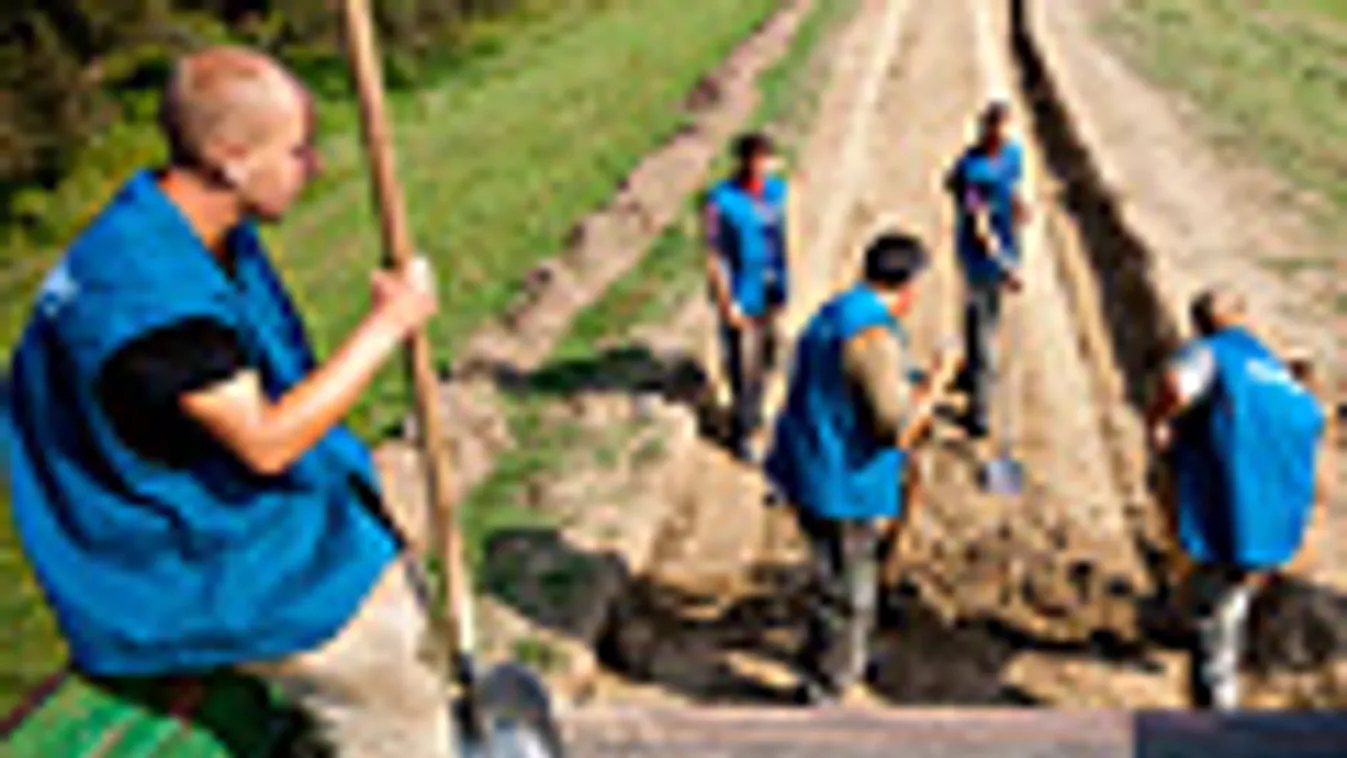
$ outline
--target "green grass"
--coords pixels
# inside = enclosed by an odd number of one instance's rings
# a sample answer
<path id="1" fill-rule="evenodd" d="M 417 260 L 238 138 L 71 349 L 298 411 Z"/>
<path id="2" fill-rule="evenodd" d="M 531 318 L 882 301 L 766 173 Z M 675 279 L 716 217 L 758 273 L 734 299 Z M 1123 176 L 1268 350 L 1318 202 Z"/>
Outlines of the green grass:
<path id="1" fill-rule="evenodd" d="M 400 132 L 404 181 L 416 240 L 438 262 L 445 309 L 432 328 L 439 358 L 447 361 L 462 338 L 485 319 L 503 310 L 516 294 L 518 282 L 533 265 L 558 253 L 566 233 L 580 216 L 602 203 L 643 153 L 673 132 L 683 120 L 677 104 L 700 76 L 726 54 L 776 3 L 767 0 L 728 3 L 721 0 L 695 0 L 696 9 L 674 0 L 656 0 L 639 6 L 617 6 L 573 31 L 547 40 L 524 65 L 462 92 L 443 90 L 417 104 L 417 122 Z M 293 226 L 277 239 L 303 304 L 320 317 L 314 328 L 327 348 L 362 315 L 365 270 L 375 250 L 375 226 L 364 212 L 347 222 Z M 386 371 L 362 411 L 363 426 L 370 430 L 394 419 L 405 405 L 400 372 Z M 339 308 L 330 293 L 343 292 Z"/>
<path id="2" fill-rule="evenodd" d="M 1243 0 L 1127 0 L 1105 23 L 1105 28 L 1135 64 L 1151 78 L 1187 96 L 1208 116 L 1207 125 L 1216 141 L 1234 149 L 1226 153 L 1235 161 L 1243 154 L 1255 156 L 1303 190 L 1325 201 L 1326 211 L 1318 214 L 1331 225 L 1347 206 L 1347 185 L 1341 178 L 1347 163 L 1347 143 L 1338 138 L 1347 128 L 1347 0 L 1294 0 L 1272 3 L 1250 3 Z"/>
<path id="3" fill-rule="evenodd" d="M 397 93 L 391 98 L 402 177 L 415 241 L 437 264 L 445 307 L 431 328 L 440 361 L 447 361 L 466 334 L 509 304 L 523 275 L 540 260 L 555 255 L 576 219 L 603 202 L 642 154 L 672 133 L 683 122 L 680 101 L 696 82 L 777 5 L 776 0 L 649 0 L 639 4 L 614 4 L 572 23 L 546 23 L 530 34 L 499 41 L 500 51 L 465 64 L 439 86 L 422 91 Z M 321 351 L 331 350 L 366 311 L 368 271 L 378 260 L 378 236 L 354 126 L 354 105 L 348 101 L 325 101 L 323 121 L 337 132 L 323 142 L 329 175 L 317 197 L 310 198 L 270 237 L 283 270 L 307 316 Z M 44 266 L 35 253 L 1 274 L 0 347 L 12 344 Z M 372 434 L 397 421 L 406 406 L 402 372 L 394 366 L 383 373 L 353 419 L 361 431 Z M 91 186 L 69 193 L 89 209 L 96 208 L 119 178 L 82 170 Z M 131 124 L 105 142 L 150 157 L 157 151 L 151 135 Z"/>
<path id="4" fill-rule="evenodd" d="M 465 61 L 435 88 L 391 95 L 410 217 L 419 246 L 437 260 L 445 311 L 433 329 L 438 357 L 446 361 L 463 335 L 508 303 L 518 279 L 536 262 L 557 254 L 567 229 L 584 213 L 603 202 L 640 156 L 680 126 L 682 95 L 777 5 L 776 0 L 647 0 L 639 5 L 621 4 L 579 20 L 541 24 L 520 35 L 497 35 L 492 53 Z M 329 99 L 322 105 L 327 176 L 292 219 L 271 234 L 282 268 L 300 300 L 321 349 L 330 349 L 364 312 L 366 275 L 378 258 L 377 233 L 355 132 L 353 104 Z M 0 580 L 10 587 L 0 605 L 0 712 L 61 659 L 61 643 L 24 561 L 9 517 L 0 518 Z M 0 270 L 0 344 L 8 353 L 51 252 L 31 252 L 27 260 Z M 535 429 L 537 409 L 515 409 L 517 429 L 527 436 L 529 449 L 501 462 L 504 480 L 524 480 L 576 441 L 568 429 Z M 478 536 L 537 519 L 490 482 L 473 499 L 491 507 L 470 507 L 466 527 Z M 394 420 L 405 404 L 400 371 L 394 366 L 381 375 L 372 399 L 355 419 L 366 434 Z M 120 178 L 85 170 L 58 200 L 96 208 Z M 153 160 L 159 149 L 149 133 L 130 122 L 103 139 L 108 146 Z M 114 161 L 95 147 L 85 159 Z M 0 509 L 9 514 L 7 486 L 0 494 Z"/>
<path id="5" fill-rule="evenodd" d="M 461 78 L 422 95 L 400 94 L 393 98 L 413 214 L 424 248 L 442 258 L 440 273 L 451 293 L 447 308 L 477 310 L 441 325 L 443 332 L 457 337 L 498 305 L 483 293 L 461 294 L 467 283 L 454 283 L 467 269 L 477 277 L 504 277 L 503 289 L 534 261 L 556 253 L 555 234 L 535 250 L 524 245 L 542 234 L 533 224 L 524 230 L 507 222 L 512 216 L 484 201 L 462 206 L 435 188 L 429 200 L 414 191 L 434 184 L 438 173 L 457 183 L 477 179 L 503 203 L 514 188 L 521 197 L 538 198 L 521 188 L 562 187 L 564 197 L 552 198 L 574 209 L 565 224 L 551 220 L 558 230 L 606 197 L 637 155 L 678 124 L 676 87 L 667 85 L 665 95 L 629 94 L 624 102 L 571 90 L 571 99 L 600 98 L 579 123 L 546 118 L 565 98 L 548 99 L 549 107 L 519 101 L 537 95 L 549 78 L 581 88 L 597 74 L 545 70 L 602 57 L 585 46 L 611 33 L 627 43 L 607 46 L 609 57 L 674 57 L 669 51 L 636 51 L 638 41 L 678 48 L 675 30 L 736 27 L 738 38 L 770 3 L 697 1 L 709 10 L 692 14 L 669 0 L 647 0 L 640 14 L 619 9 L 591 23 L 603 28 L 545 29 L 520 49 L 508 48 L 488 61 L 468 64 Z M 326 143 L 331 170 L 317 197 L 277 235 L 289 276 L 298 281 L 310 313 L 326 310 L 324 303 L 365 301 L 354 289 L 376 254 L 365 202 L 367 192 L 352 135 L 330 137 Z M 610 458 L 631 430 L 618 430 L 601 441 L 574 424 L 547 418 L 547 396 L 517 397 L 506 406 L 512 431 L 523 443 L 500 457 L 491 476 L 462 505 L 470 556 L 480 575 L 483 550 L 491 536 L 506 530 L 542 526 L 549 520 L 527 503 L 527 485 L 581 453 L 599 459 Z M 639 265 L 577 319 L 554 355 L 555 360 L 592 358 L 636 324 L 659 322 L 701 283 L 700 249 L 690 201 L 682 221 L 666 230 Z M 25 567 L 8 518 L 0 520 L 0 578 L 17 588 L 0 605 L 0 713 L 60 660 L 62 650 L 55 628 Z M 820 0 L 786 55 L 761 81 L 763 99 L 754 124 L 771 123 L 786 135 L 803 129 L 812 114 L 819 82 L 809 77 L 822 36 L 853 10 L 857 0 Z M 451 253 L 466 248 L 431 242 L 427 231 L 456 229 L 454 218 L 468 218 L 473 234 L 500 239 L 502 257 L 462 259 Z M 510 152 L 511 143 L 483 126 L 492 101 L 498 103 L 505 129 L 526 130 L 529 113 L 560 134 L 539 135 L 549 130 L 536 124 L 525 145 L 547 144 L 548 153 Z M 420 110 L 478 124 L 482 132 L 462 161 L 438 155 L 462 137 L 462 130 L 416 122 Z M 727 32 L 713 44 L 698 46 L 705 65 L 726 52 L 736 37 Z M 351 290 L 341 297 L 329 270 L 343 260 L 353 272 Z M 299 243 L 318 238 L 348 259 L 326 261 L 300 253 L 321 248 Z M 613 124 L 596 108 L 647 120 L 648 130 Z M 660 453 L 658 440 L 643 446 L 637 455 L 648 461 Z M 501 174 L 487 176 L 488 151 L 501 161 Z M 8 489 L 0 490 L 0 507 L 8 514 Z M 524 657 L 552 657 L 533 649 L 517 651 Z M 625 142 L 618 145 L 601 144 L 600 133 Z M 320 335 L 337 327 L 315 324 Z M 680 79 L 686 90 L 695 76 Z M 693 54 L 683 50 L 685 68 Z M 487 228 L 490 218 L 501 228 Z"/>
<path id="6" fill-rule="evenodd" d="M 556 358 L 567 359 L 594 357 L 600 347 L 623 335 L 631 324 L 660 323 L 703 282 L 704 269 L 700 264 L 704 251 L 697 219 L 699 197 L 692 197 L 677 222 L 665 229 L 642 260 L 577 319 L 556 350 Z M 836 0 L 821 4 L 804 20 L 787 54 L 764 74 L 758 84 L 761 100 L 750 125 L 756 128 L 766 127 L 783 137 L 779 140 L 784 158 L 793 156 L 802 133 L 813 117 L 822 83 L 817 77 L 810 79 L 811 64 L 818 63 L 815 55 L 828 32 L 855 9 L 855 0 Z M 728 162 L 723 156 L 715 165 L 715 172 L 728 170 Z"/>
<path id="7" fill-rule="evenodd" d="M 539 477 L 562 470 L 583 454 L 602 459 L 636 429 L 616 430 L 605 440 L 594 439 L 592 432 L 577 439 L 570 435 L 578 431 L 572 423 L 550 421 L 542 414 L 550 395 L 571 393 L 597 381 L 611 381 L 615 375 L 645 370 L 644 351 L 630 344 L 630 336 L 636 327 L 665 323 L 704 281 L 704 248 L 699 235 L 696 197 L 691 197 L 679 219 L 664 230 L 639 262 L 575 319 L 535 379 L 537 393 L 509 399 L 511 427 L 519 446 L 501 455 L 489 479 L 469 496 L 464 509 L 471 552 L 477 557 L 494 533 L 473 514 L 510 514 L 520 520 L 495 520 L 492 527 L 502 529 L 536 527 L 539 515 L 523 503 L 530 483 Z M 789 155 L 812 121 L 824 82 L 815 74 L 824 62 L 819 54 L 822 41 L 857 8 L 856 0 L 820 0 L 801 25 L 788 51 L 758 82 L 762 100 L 750 123 L 757 128 L 766 125 L 781 136 L 783 151 Z M 645 440 L 633 451 L 633 458 L 644 465 L 656 460 L 663 450 L 659 440 Z M 722 159 L 714 169 L 723 172 L 728 166 Z M 497 585 L 492 591 L 510 591 Z"/>
<path id="8" fill-rule="evenodd" d="M 12 707 L 19 695 L 51 672 L 62 657 L 63 647 L 52 616 L 47 612 L 43 598 L 30 573 L 19 547 L 11 518 L 0 519 L 0 575 L 7 588 L 0 600 L 0 714 Z M 7 484 L 0 492 L 0 505 L 8 514 L 9 494 Z"/>
<path id="9" fill-rule="evenodd" d="M 1303 8 L 1311 9 L 1323 14 L 1336 17 L 1343 20 L 1347 20 L 1347 0 L 1297 0 L 1287 4 Z"/>

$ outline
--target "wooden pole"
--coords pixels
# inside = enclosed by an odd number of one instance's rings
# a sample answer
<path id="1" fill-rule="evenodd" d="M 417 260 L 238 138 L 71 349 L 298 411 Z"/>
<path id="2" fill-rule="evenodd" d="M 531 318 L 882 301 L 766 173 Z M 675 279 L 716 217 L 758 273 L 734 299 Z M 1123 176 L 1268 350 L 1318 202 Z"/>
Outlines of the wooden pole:
<path id="1" fill-rule="evenodd" d="M 438 633 L 453 640 L 453 651 L 459 659 L 443 661 L 448 666 L 465 664 L 473 648 L 471 606 L 462 541 L 449 488 L 451 468 L 443 430 L 438 389 L 427 336 L 422 329 L 410 340 L 406 357 L 414 389 L 419 441 L 427 472 L 428 502 L 431 508 L 431 556 L 437 560 L 443 577 L 443 601 L 433 615 Z M 395 157 L 384 97 L 382 71 L 368 0 L 345 0 L 344 7 L 348 49 L 358 93 L 364 139 L 372 176 L 375 199 L 379 212 L 385 265 L 404 271 L 415 255 L 408 226 L 401 187 L 397 179 Z"/>

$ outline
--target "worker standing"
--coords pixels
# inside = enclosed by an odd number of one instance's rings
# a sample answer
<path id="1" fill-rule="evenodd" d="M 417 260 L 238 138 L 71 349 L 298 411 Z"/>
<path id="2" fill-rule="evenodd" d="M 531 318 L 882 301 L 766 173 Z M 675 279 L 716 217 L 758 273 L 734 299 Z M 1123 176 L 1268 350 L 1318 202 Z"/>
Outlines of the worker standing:
<path id="1" fill-rule="evenodd" d="M 965 283 L 964 334 L 966 365 L 957 385 L 969 398 L 963 421 L 969 435 L 980 440 L 989 434 L 989 414 L 996 370 L 996 343 L 1001 320 L 1004 290 L 1019 291 L 1022 287 L 1020 229 L 1028 218 L 1028 205 L 1022 195 L 1023 149 L 1009 134 L 1010 112 L 1008 104 L 995 100 L 979 115 L 977 140 L 962 153 L 946 175 L 946 187 L 955 205 L 957 252 Z"/>
<path id="2" fill-rule="evenodd" d="M 796 508 L 801 528 L 811 546 L 811 557 L 821 592 L 810 612 L 806 642 L 801 654 L 801 699 L 816 704 L 838 698 L 863 674 L 867 661 L 868 638 L 875 624 L 880 556 L 884 551 L 879 523 L 886 519 L 911 520 L 914 504 L 902 502 L 910 446 L 931 422 L 936 390 L 949 381 L 956 365 L 951 351 L 940 354 L 924 382 L 915 387 L 901 318 L 911 310 L 916 293 L 916 279 L 928 264 L 928 253 L 917 239 L 903 234 L 884 234 L 873 241 L 865 254 L 863 281 L 825 304 L 810 320 L 798 342 L 784 410 L 778 421 L 765 470 L 782 497 Z"/>
<path id="3" fill-rule="evenodd" d="M 1249 613 L 1255 594 L 1270 573 L 1298 559 L 1305 549 L 1316 498 L 1322 501 L 1327 478 L 1321 449 L 1326 429 L 1326 412 L 1288 367 L 1248 329 L 1244 298 L 1228 289 L 1216 288 L 1200 294 L 1190 308 L 1196 337 L 1166 365 L 1147 415 L 1150 440 L 1168 464 L 1174 484 L 1163 515 L 1170 535 L 1188 565 L 1183 594 L 1195 621 L 1190 668 L 1190 695 L 1196 708 L 1235 709 L 1239 704 L 1238 672 L 1245 645 Z"/>
<path id="4" fill-rule="evenodd" d="M 272 680 L 313 714 L 320 730 L 342 758 L 447 758 L 454 754 L 449 704 L 440 674 L 422 655 L 430 617 L 405 545 L 384 506 L 368 449 L 341 423 L 376 373 L 438 309 L 427 265 L 374 274 L 371 310 L 325 362 L 316 361 L 297 312 L 265 250 L 258 224 L 283 217 L 318 170 L 313 98 L 273 59 L 240 47 L 211 47 L 178 61 L 163 96 L 161 115 L 170 161 L 132 176 L 73 243 L 46 278 L 13 359 L 8 390 L 13 511 L 20 538 L 81 673 L 103 678 L 183 676 L 231 667 Z"/>
<path id="5" fill-rule="evenodd" d="M 735 165 L 731 175 L 710 189 L 703 213 L 708 252 L 707 277 L 719 319 L 719 337 L 723 363 L 731 388 L 729 444 L 736 456 L 745 461 L 755 459 L 754 439 L 762 425 L 766 385 L 777 359 L 779 321 L 789 298 L 789 222 L 790 188 L 787 180 L 773 172 L 774 146 L 770 138 L 759 132 L 741 135 L 732 146 Z"/>

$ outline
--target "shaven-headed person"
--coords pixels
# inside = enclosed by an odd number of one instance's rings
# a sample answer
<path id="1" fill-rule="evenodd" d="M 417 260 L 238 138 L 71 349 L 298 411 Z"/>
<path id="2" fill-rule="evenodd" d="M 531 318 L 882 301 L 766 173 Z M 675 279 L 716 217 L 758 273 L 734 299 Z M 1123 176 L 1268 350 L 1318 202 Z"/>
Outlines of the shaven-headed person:
<path id="1" fill-rule="evenodd" d="M 178 62 L 162 99 L 162 128 L 171 152 L 168 165 L 132 175 L 70 247 L 44 283 L 13 359 L 11 375 L 13 508 L 21 539 L 81 672 L 100 677 L 154 677 L 235 668 L 276 680 L 312 713 L 341 757 L 443 758 L 452 754 L 448 705 L 436 673 L 417 656 L 428 617 L 412 581 L 402 539 L 382 510 L 380 487 L 367 448 L 341 423 L 377 371 L 437 308 L 427 266 L 402 275 L 374 272 L 369 312 L 323 363 L 315 359 L 297 311 L 265 250 L 257 225 L 284 217 L 318 170 L 312 99 L 294 77 L 267 56 L 237 47 L 212 47 Z"/>
<path id="2" fill-rule="evenodd" d="M 1173 490 L 1165 500 L 1165 519 L 1175 544 L 1190 567 L 1185 594 L 1195 621 L 1190 668 L 1190 695 L 1196 708 L 1237 709 L 1239 704 L 1238 674 L 1253 596 L 1267 575 L 1293 562 L 1304 547 L 1320 480 L 1318 464 L 1326 426 L 1325 410 L 1282 359 L 1277 356 L 1250 330 L 1244 298 L 1230 289 L 1214 288 L 1195 297 L 1190 314 L 1196 337 L 1166 365 L 1147 416 L 1151 445 L 1164 456 L 1173 479 Z"/>

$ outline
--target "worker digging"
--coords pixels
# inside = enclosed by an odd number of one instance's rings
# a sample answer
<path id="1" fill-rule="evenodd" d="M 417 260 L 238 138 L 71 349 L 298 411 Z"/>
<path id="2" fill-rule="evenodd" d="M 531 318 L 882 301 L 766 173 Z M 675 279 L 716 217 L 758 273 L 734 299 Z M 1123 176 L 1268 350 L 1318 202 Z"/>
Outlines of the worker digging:
<path id="1" fill-rule="evenodd" d="M 443 310 L 431 262 L 413 252 L 383 115 L 382 86 L 367 11 L 352 11 L 349 31 L 387 265 L 370 271 L 368 313 L 325 357 L 315 350 L 299 306 L 264 242 L 264 228 L 285 219 L 322 171 L 315 98 L 296 73 L 264 52 L 236 45 L 209 45 L 177 59 L 160 94 L 158 125 L 168 158 L 129 177 L 49 269 L 33 300 L 6 376 L 9 485 L 19 539 L 69 650 L 71 674 L 117 691 L 127 682 L 161 682 L 176 696 L 221 671 L 253 681 L 305 715 L 306 736 L 336 758 L 562 758 L 548 691 L 528 668 L 508 663 L 480 677 L 473 659 L 476 619 L 459 517 L 450 498 L 440 399 L 426 328 Z M 788 657 L 795 706 L 864 707 L 867 684 L 886 660 L 874 655 L 882 596 L 903 569 L 908 538 L 928 498 L 925 461 L 951 449 L 1007 512 L 1032 507 L 1028 472 L 1011 451 L 1022 409 L 1046 370 L 1010 372 L 1034 347 L 1010 308 L 1028 309 L 1039 243 L 1023 236 L 1035 214 L 1024 185 L 1033 147 L 1012 134 L 1018 101 L 998 98 L 960 112 L 976 132 L 957 152 L 924 150 L 944 171 L 920 171 L 932 204 L 951 211 L 936 225 L 876 222 L 835 256 L 858 277 L 806 304 L 796 239 L 810 184 L 780 169 L 782 148 L 767 130 L 742 130 L 729 145 L 730 169 L 697 199 L 697 277 L 710 296 L 697 295 L 730 389 L 724 440 L 734 465 L 791 515 L 809 582 L 794 615 L 804 637 Z M 1331 420 L 1314 378 L 1314 358 L 1279 353 L 1255 325 L 1244 291 L 1210 284 L 1191 300 L 1187 341 L 1145 377 L 1144 440 L 1128 451 L 1164 470 L 1169 486 L 1157 499 L 1184 624 L 1188 704 L 1194 709 L 1237 710 L 1245 701 L 1240 675 L 1256 600 L 1271 580 L 1308 560 L 1310 538 L 1327 519 Z M 399 512 L 348 418 L 381 370 L 404 350 L 412 376 L 430 519 Z M 912 339 L 918 306 L 959 312 L 960 332 L 951 340 L 941 326 Z M 761 508 L 757 490 L 717 514 L 719 529 L 737 529 L 736 509 Z M 957 272 L 956 288 L 928 286 L 942 258 Z M 769 387 L 778 373 L 786 388 L 779 409 L 771 406 Z M 807 315 L 796 334 L 785 333 L 796 309 Z"/>

